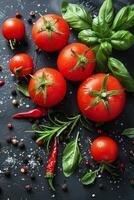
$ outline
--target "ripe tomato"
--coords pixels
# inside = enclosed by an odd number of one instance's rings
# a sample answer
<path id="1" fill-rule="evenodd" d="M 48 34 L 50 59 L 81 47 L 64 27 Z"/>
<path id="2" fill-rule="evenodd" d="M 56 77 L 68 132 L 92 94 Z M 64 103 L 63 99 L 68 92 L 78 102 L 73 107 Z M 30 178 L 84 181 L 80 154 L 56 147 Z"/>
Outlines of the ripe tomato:
<path id="1" fill-rule="evenodd" d="M 15 18 L 10 18 L 5 21 L 4 22 L 2 26 L 2 32 L 4 37 L 9 41 L 11 46 L 13 45 L 14 46 L 15 41 L 19 41 L 23 39 L 25 34 L 25 26 L 23 21 L 19 19 Z"/>
<path id="2" fill-rule="evenodd" d="M 118 146 L 116 142 L 112 139 L 110 137 L 102 136 L 94 140 L 91 146 L 91 154 L 94 160 L 97 161 L 113 162 L 117 159 L 118 155 Z"/>
<path id="3" fill-rule="evenodd" d="M 45 51 L 49 51 L 48 52 L 59 50 L 61 48 L 68 42 L 70 34 L 70 30 L 68 25 L 66 21 L 61 17 L 57 15 L 53 14 L 47 14 L 38 19 L 34 25 L 32 31 L 32 36 L 35 43 L 39 48 Z"/>
<path id="4" fill-rule="evenodd" d="M 122 86 L 116 78 L 110 75 L 102 74 L 104 73 L 100 73 L 91 76 L 84 81 L 79 87 L 77 96 L 78 104 L 80 111 L 88 118 L 93 121 L 98 122 L 104 122 L 112 120 L 118 116 L 122 111 L 124 107 L 125 103 L 126 96 Z"/>
<path id="5" fill-rule="evenodd" d="M 50 68 L 43 68 L 39 70 L 35 72 L 35 73 L 31 79 L 28 87 L 30 96 L 35 103 L 35 104 L 39 105 L 43 107 L 51 107 L 57 104 L 62 101 L 66 93 L 66 82 L 64 78 L 61 73 L 54 69 Z"/>
<path id="6" fill-rule="evenodd" d="M 74 81 L 79 81 L 83 80 L 93 73 L 95 65 L 95 58 L 93 53 L 91 49 L 89 49 L 86 45 L 79 43 L 73 43 L 63 48 L 58 57 L 58 59 L 57 64 L 60 71 L 67 79 Z"/>
<path id="7" fill-rule="evenodd" d="M 32 72 L 34 64 L 33 65 L 33 61 L 31 56 L 25 53 L 19 53 L 21 54 L 17 54 L 10 59 L 9 64 L 10 71 L 14 74 L 19 77 L 23 77 L 30 74 Z"/>

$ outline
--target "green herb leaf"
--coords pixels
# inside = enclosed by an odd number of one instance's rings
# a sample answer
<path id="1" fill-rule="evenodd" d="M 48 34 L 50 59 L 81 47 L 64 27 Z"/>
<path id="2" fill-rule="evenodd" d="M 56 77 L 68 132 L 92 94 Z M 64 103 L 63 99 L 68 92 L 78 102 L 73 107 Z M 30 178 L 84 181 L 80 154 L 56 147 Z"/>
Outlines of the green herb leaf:
<path id="1" fill-rule="evenodd" d="M 108 61 L 108 67 L 114 76 L 118 79 L 125 89 L 129 92 L 134 92 L 134 80 L 130 74 L 125 67 L 123 63 L 118 60 L 114 58 L 110 57 Z"/>
<path id="2" fill-rule="evenodd" d="M 64 150 L 63 155 L 62 162 L 63 172 L 66 177 L 68 177 L 73 174 L 73 173 L 77 167 L 81 159 L 80 148 L 79 150 L 78 141 L 78 134 L 76 138 L 76 139 L 72 141 L 68 144 L 67 145 Z"/>
<path id="3" fill-rule="evenodd" d="M 130 138 L 134 138 L 134 128 L 127 128 L 129 129 L 125 129 L 122 133 L 122 135 L 127 137 Z"/>
<path id="4" fill-rule="evenodd" d="M 103 44 L 102 42 L 96 54 L 97 66 L 97 70 L 100 72 L 107 72 L 108 68 L 107 70 L 107 64 L 109 55 L 112 53 L 112 48 L 111 44 L 107 42 L 103 42 Z"/>
<path id="5" fill-rule="evenodd" d="M 29 97 L 30 97 L 28 89 L 28 85 L 23 83 L 24 84 L 17 84 L 16 89 L 24 95 L 24 96 Z"/>
<path id="6" fill-rule="evenodd" d="M 111 36 L 111 31 L 108 24 L 107 25 L 106 21 L 101 19 L 102 18 L 97 17 L 93 19 L 92 28 L 95 33 L 96 31 L 97 36 L 100 38 L 106 38 L 110 36 Z"/>
<path id="7" fill-rule="evenodd" d="M 84 43 L 90 46 L 91 45 L 93 45 L 98 43 L 98 37 L 95 31 L 90 30 L 92 29 L 89 29 L 81 31 L 78 35 L 78 38 Z"/>
<path id="8" fill-rule="evenodd" d="M 96 174 L 97 176 L 96 171 L 91 171 L 93 172 L 89 172 L 84 175 L 81 180 L 82 184 L 85 185 L 89 185 L 93 183 L 94 183 L 94 182 L 96 179 Z"/>
<path id="9" fill-rule="evenodd" d="M 114 10 L 112 2 L 112 0 L 105 0 L 101 7 L 99 11 L 99 18 L 100 18 L 105 21 L 110 25 L 112 24 L 114 16 Z"/>
<path id="10" fill-rule="evenodd" d="M 112 27 L 113 30 L 123 30 L 128 29 L 134 26 L 134 4 L 130 5 L 124 7 L 120 10 L 119 11 L 115 17 Z"/>
<path id="11" fill-rule="evenodd" d="M 118 50 L 125 50 L 131 47 L 134 43 L 134 35 L 128 31 L 122 30 L 120 31 L 118 31 L 114 33 L 113 34 L 111 38 L 111 43 L 113 47 L 114 48 Z"/>
<path id="12" fill-rule="evenodd" d="M 76 4 L 72 4 L 65 1 L 63 1 L 61 7 L 62 15 L 65 20 L 69 23 L 70 27 L 71 27 L 78 30 L 79 31 L 87 29 L 91 27 L 92 22 L 92 18 L 90 14 L 83 8 L 85 7 Z"/>

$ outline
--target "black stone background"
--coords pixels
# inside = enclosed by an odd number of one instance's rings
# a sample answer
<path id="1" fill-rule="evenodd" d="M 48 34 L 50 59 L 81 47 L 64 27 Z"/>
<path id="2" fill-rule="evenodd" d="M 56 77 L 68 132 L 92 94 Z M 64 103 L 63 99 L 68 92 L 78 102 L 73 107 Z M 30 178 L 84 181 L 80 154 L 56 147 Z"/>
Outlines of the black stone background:
<path id="1" fill-rule="evenodd" d="M 119 160 L 125 163 L 126 168 L 122 180 L 118 180 L 112 181 L 109 175 L 105 174 L 100 177 L 95 184 L 89 187 L 84 188 L 78 179 L 89 169 L 82 163 L 80 169 L 72 176 L 66 180 L 68 187 L 68 192 L 64 193 L 61 189 L 61 185 L 65 179 L 61 170 L 61 157 L 63 150 L 62 144 L 60 147 L 59 152 L 59 157 L 57 171 L 57 175 L 55 179 L 56 183 L 56 192 L 54 193 L 49 190 L 48 185 L 43 176 L 42 168 L 46 162 L 47 156 L 44 150 L 38 147 L 31 139 L 31 133 L 26 133 L 25 130 L 31 130 L 31 122 L 24 120 L 17 121 L 11 119 L 11 115 L 16 112 L 20 111 L 29 110 L 28 106 L 34 109 L 34 104 L 28 99 L 18 94 L 18 99 L 22 105 L 18 108 L 14 107 L 11 102 L 11 91 L 14 87 L 15 80 L 11 76 L 8 69 L 8 59 L 18 52 L 26 52 L 31 54 L 35 59 L 34 46 L 31 37 L 31 30 L 32 26 L 27 23 L 27 19 L 31 10 L 37 11 L 42 14 L 47 13 L 55 13 L 60 14 L 60 0 L 1 0 L 0 3 L 0 26 L 4 20 L 10 17 L 14 17 L 16 12 L 18 11 L 23 14 L 23 19 L 26 25 L 26 40 L 29 45 L 21 47 L 13 52 L 9 49 L 5 40 L 0 33 L 0 63 L 3 67 L 3 72 L 0 73 L 0 78 L 6 80 L 6 84 L 0 88 L 0 140 L 1 144 L 0 157 L 0 186 L 3 191 L 0 195 L 0 200 L 24 200 L 28 199 L 37 200 L 47 200 L 51 199 L 62 200 L 86 200 L 90 199 L 103 200 L 109 199 L 110 200 L 116 200 L 120 199 L 125 200 L 134 200 L 134 188 L 131 187 L 129 183 L 129 179 L 134 177 L 134 166 L 129 162 L 128 153 L 129 150 L 134 148 L 131 144 L 130 140 L 120 137 L 120 134 L 122 130 L 129 127 L 134 127 L 134 117 L 133 119 L 134 108 L 133 104 L 134 96 L 127 94 L 127 102 L 124 111 L 120 117 L 114 121 L 109 123 L 102 127 L 105 131 L 108 134 L 119 142 L 120 152 Z M 38 162 L 35 169 L 29 169 L 29 173 L 35 173 L 36 177 L 36 181 L 32 182 L 29 177 L 29 175 L 24 175 L 20 174 L 20 168 L 23 164 L 22 163 L 23 154 L 32 155 L 37 151 L 43 158 L 43 164 L 40 166 Z M 77 113 L 76 93 L 78 85 L 68 82 L 68 91 L 65 99 L 61 106 L 66 114 L 73 114 Z M 114 56 L 121 59 L 134 77 L 133 55 L 134 57 L 134 46 L 127 51 L 123 52 L 114 52 Z M 39 68 L 45 66 L 51 66 L 56 67 L 57 52 L 53 54 L 41 53 L 38 56 L 36 67 Z M 27 148 L 25 152 L 6 144 L 5 137 L 9 134 L 20 139 L 24 139 Z M 83 129 L 81 132 L 81 138 L 80 143 L 82 148 L 82 152 L 86 151 L 88 155 L 89 141 L 98 136 L 96 133 L 91 133 Z M 93 12 L 96 13 L 102 1 L 96 0 L 78 0 L 73 0 L 70 2 L 82 3 Z M 5 160 L 9 157 L 16 157 L 15 165 L 11 166 L 12 173 L 11 178 L 5 178 L 2 172 L 5 166 Z M 122 0 L 118 1 L 114 1 L 117 9 L 127 3 L 132 3 L 133 0 Z M 24 186 L 27 184 L 33 184 L 33 192 L 29 194 L 25 191 Z M 12 122 L 14 126 L 14 130 L 9 131 L 6 126 L 8 122 Z M 103 191 L 99 189 L 98 184 L 103 183 L 105 187 Z M 119 134 L 110 134 L 114 130 L 119 130 Z M 75 41 L 74 35 L 72 34 L 70 41 Z M 88 140 L 84 141 L 83 136 L 88 136 Z M 73 94 L 69 94 L 71 90 Z M 74 136 L 76 133 L 74 130 Z"/>

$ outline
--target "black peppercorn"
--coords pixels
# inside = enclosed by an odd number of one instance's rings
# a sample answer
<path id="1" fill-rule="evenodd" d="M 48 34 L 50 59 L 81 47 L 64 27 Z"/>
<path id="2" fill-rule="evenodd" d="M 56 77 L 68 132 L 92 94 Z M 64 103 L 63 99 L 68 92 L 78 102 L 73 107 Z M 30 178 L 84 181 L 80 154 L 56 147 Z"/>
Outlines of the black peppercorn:
<path id="1" fill-rule="evenodd" d="M 99 189 L 102 189 L 100 190 L 104 189 L 104 186 L 101 182 L 99 185 Z"/>
<path id="2" fill-rule="evenodd" d="M 28 164 L 29 159 L 27 157 L 23 159 L 23 163 L 26 164 Z"/>
<path id="3" fill-rule="evenodd" d="M 44 162 L 43 161 L 41 157 L 39 156 L 35 158 L 37 159 L 36 160 L 40 163 Z"/>
<path id="4" fill-rule="evenodd" d="M 33 24 L 32 18 L 28 18 L 27 21 L 29 24 Z"/>
<path id="5" fill-rule="evenodd" d="M 6 177 L 10 177 L 11 175 L 11 173 L 9 169 L 8 168 L 5 172 L 4 170 L 4 174 Z"/>
<path id="6" fill-rule="evenodd" d="M 12 97 L 13 96 L 16 96 L 17 94 L 16 90 L 14 88 L 11 92 Z"/>
<path id="7" fill-rule="evenodd" d="M 26 185 L 25 188 L 27 192 L 31 192 L 32 190 L 32 186 L 30 185 Z"/>
<path id="8" fill-rule="evenodd" d="M 34 174 L 31 174 L 30 176 L 31 180 L 35 180 L 36 178 Z"/>
<path id="9" fill-rule="evenodd" d="M 11 139 L 11 141 L 12 145 L 17 146 L 19 141 L 16 139 L 15 138 Z"/>
<path id="10" fill-rule="evenodd" d="M 12 129 L 13 127 L 14 126 L 10 123 L 8 123 L 7 126 L 7 128 Z"/>
<path id="11" fill-rule="evenodd" d="M 8 135 L 6 138 L 7 143 L 11 143 L 12 137 Z"/>
<path id="12" fill-rule="evenodd" d="M 20 149 L 24 149 L 25 147 L 25 146 L 24 142 L 20 141 L 18 144 L 18 146 Z"/>
<path id="13" fill-rule="evenodd" d="M 65 182 L 64 185 L 63 183 L 61 187 L 64 192 L 67 192 L 68 190 L 67 184 Z"/>
<path id="14" fill-rule="evenodd" d="M 16 14 L 16 18 L 21 18 L 22 17 L 21 13 L 17 12 Z"/>
<path id="15" fill-rule="evenodd" d="M 36 17 L 36 13 L 34 11 L 30 11 L 30 16 L 34 18 Z"/>
<path id="16" fill-rule="evenodd" d="M 13 98 L 12 103 L 14 106 L 18 106 L 19 104 L 17 100 L 15 98 L 14 100 Z"/>
<path id="17" fill-rule="evenodd" d="M 31 139 L 35 141 L 37 138 L 36 134 L 32 134 L 31 137 Z"/>

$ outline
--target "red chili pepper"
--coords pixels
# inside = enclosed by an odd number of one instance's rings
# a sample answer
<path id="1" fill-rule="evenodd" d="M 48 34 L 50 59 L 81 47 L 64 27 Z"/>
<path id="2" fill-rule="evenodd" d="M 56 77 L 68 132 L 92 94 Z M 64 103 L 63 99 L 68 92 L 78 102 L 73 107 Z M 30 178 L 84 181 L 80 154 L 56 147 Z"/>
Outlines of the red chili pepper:
<path id="1" fill-rule="evenodd" d="M 58 141 L 56 136 L 54 139 L 54 141 L 50 155 L 47 166 L 45 169 L 45 176 L 48 180 L 48 182 L 52 190 L 55 191 L 55 189 L 53 185 L 53 181 L 55 169 L 57 159 L 58 147 Z"/>
<path id="2" fill-rule="evenodd" d="M 34 109 L 27 112 L 18 113 L 13 115 L 12 114 L 12 118 L 16 119 L 25 118 L 39 118 L 44 116 L 48 113 L 47 112 L 44 108 L 37 108 L 39 109 Z"/>

